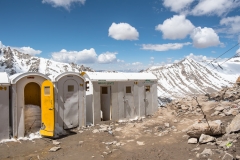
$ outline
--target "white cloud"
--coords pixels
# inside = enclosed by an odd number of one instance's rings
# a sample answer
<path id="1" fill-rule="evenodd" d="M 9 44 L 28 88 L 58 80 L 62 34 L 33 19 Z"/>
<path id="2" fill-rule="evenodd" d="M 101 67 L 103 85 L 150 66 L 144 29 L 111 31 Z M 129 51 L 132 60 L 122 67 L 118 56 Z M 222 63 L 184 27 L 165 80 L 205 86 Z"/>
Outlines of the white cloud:
<path id="1" fill-rule="evenodd" d="M 103 53 L 98 56 L 98 62 L 101 63 L 111 63 L 117 61 L 116 54 L 118 53 L 105 52 L 107 53 Z"/>
<path id="2" fill-rule="evenodd" d="M 203 27 L 205 28 L 198 27 L 196 28 L 195 28 L 191 35 L 191 37 L 193 41 L 193 46 L 197 48 L 206 48 L 208 47 L 220 45 L 221 43 L 219 39 L 219 37 L 215 31 L 211 28 Z"/>
<path id="3" fill-rule="evenodd" d="M 200 0 L 199 2 L 194 8 L 191 13 L 192 14 L 197 16 L 206 15 L 216 15 L 220 16 L 224 14 L 229 12 L 230 11 L 234 8 L 239 6 L 240 4 L 239 0 Z"/>
<path id="4" fill-rule="evenodd" d="M 176 43 L 160 44 L 143 44 L 141 49 L 146 50 L 160 51 L 175 50 L 180 49 L 184 46 L 192 44 L 189 42 L 185 42 L 187 43 Z"/>
<path id="5" fill-rule="evenodd" d="M 109 31 L 108 36 L 113 38 L 117 40 L 138 40 L 139 34 L 137 30 L 133 27 L 127 23 L 121 23 L 117 24 L 115 23 L 111 23 L 113 24 L 109 27 Z"/>
<path id="6" fill-rule="evenodd" d="M 163 0 L 163 4 L 165 7 L 169 7 L 171 11 L 178 12 L 184 11 L 194 0 Z"/>
<path id="7" fill-rule="evenodd" d="M 93 48 L 89 49 L 90 50 L 85 49 L 81 51 L 68 51 L 64 49 L 63 49 L 59 52 L 53 52 L 52 55 L 52 59 L 56 61 L 70 63 L 72 62 L 77 63 L 95 63 L 97 60 L 97 55 L 94 49 Z"/>
<path id="8" fill-rule="evenodd" d="M 42 0 L 42 3 L 46 3 L 50 4 L 54 7 L 63 7 L 68 10 L 69 10 L 71 6 L 73 3 L 77 3 L 84 4 L 86 0 Z"/>
<path id="9" fill-rule="evenodd" d="M 117 58 L 117 62 L 120 63 L 124 63 L 126 61 L 118 59 Z"/>
<path id="10" fill-rule="evenodd" d="M 154 57 L 150 57 L 150 60 L 154 60 Z"/>
<path id="11" fill-rule="evenodd" d="M 226 26 L 226 28 L 227 26 L 226 33 L 234 34 L 235 33 L 239 33 L 240 31 L 240 26 L 239 28 L 240 24 L 240 16 L 237 16 L 233 17 L 229 17 L 221 19 L 220 24 Z"/>
<path id="12" fill-rule="evenodd" d="M 143 64 L 140 62 L 133 62 L 132 65 L 134 66 L 138 66 Z"/>
<path id="13" fill-rule="evenodd" d="M 186 57 L 186 58 L 190 58 L 195 60 L 198 61 L 204 61 L 209 60 L 207 59 L 213 60 L 214 58 L 203 56 L 205 55 L 195 55 L 192 53 L 191 53 L 187 56 Z"/>
<path id="14" fill-rule="evenodd" d="M 159 24 L 159 25 L 155 27 L 155 29 L 162 32 L 163 34 L 163 38 L 166 39 L 174 39 L 172 40 L 179 39 L 184 39 L 187 35 L 191 33 L 194 28 L 194 25 L 187 19 L 186 19 L 184 15 L 174 15 L 172 18 L 168 19 L 167 19 L 162 23 L 164 24 Z"/>
<path id="15" fill-rule="evenodd" d="M 43 51 L 39 50 L 36 50 L 28 46 L 29 47 L 10 47 L 17 50 L 20 52 L 34 56 L 41 53 Z"/>

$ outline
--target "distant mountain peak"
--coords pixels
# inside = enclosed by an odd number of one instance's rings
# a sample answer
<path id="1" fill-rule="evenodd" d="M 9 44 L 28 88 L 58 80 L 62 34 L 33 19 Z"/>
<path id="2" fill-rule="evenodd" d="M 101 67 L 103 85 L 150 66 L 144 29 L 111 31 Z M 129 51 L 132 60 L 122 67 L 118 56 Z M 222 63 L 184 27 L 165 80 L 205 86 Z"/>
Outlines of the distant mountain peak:
<path id="1" fill-rule="evenodd" d="M 10 48 L 11 47 L 2 47 L 4 48 L 0 48 L 0 71 L 2 72 L 6 72 L 10 75 L 12 75 L 16 73 L 27 72 L 37 72 L 42 73 L 52 78 L 57 74 L 70 71 L 75 72 L 89 71 L 93 71 L 91 68 L 80 65 L 73 63 L 64 63 L 58 62 L 48 59 L 31 56 L 31 55 L 20 52 L 18 50 Z"/>

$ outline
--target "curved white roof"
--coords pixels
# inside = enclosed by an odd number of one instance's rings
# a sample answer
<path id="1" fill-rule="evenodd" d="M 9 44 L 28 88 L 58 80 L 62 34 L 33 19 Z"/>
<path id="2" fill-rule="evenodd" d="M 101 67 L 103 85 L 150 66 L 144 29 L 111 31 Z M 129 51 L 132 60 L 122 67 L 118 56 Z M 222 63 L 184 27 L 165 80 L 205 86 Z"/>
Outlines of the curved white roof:
<path id="1" fill-rule="evenodd" d="M 10 85 L 10 81 L 7 73 L 5 72 L 0 72 L 0 85 L 10 86 L 8 85 Z"/>
<path id="2" fill-rule="evenodd" d="M 105 81 L 103 80 L 110 81 L 121 81 L 138 80 L 157 80 L 156 76 L 151 73 L 125 73 L 121 72 L 117 73 L 99 72 L 85 72 L 85 74 L 82 74 L 83 76 L 88 78 L 92 81 Z"/>
<path id="3" fill-rule="evenodd" d="M 41 73 L 35 72 L 24 72 L 26 73 L 21 73 L 15 74 L 9 77 L 11 81 L 11 85 L 12 84 L 18 83 L 16 82 L 23 78 L 29 76 L 39 76 L 44 78 L 48 80 L 49 80 L 51 79 L 47 76 Z"/>
<path id="4" fill-rule="evenodd" d="M 69 76 L 74 75 L 79 77 L 83 79 L 84 79 L 85 82 L 85 78 L 84 77 L 79 74 L 81 73 L 75 72 L 65 72 L 63 73 L 62 73 L 58 75 L 54 78 L 54 82 L 58 81 L 60 79 L 65 76 Z"/>

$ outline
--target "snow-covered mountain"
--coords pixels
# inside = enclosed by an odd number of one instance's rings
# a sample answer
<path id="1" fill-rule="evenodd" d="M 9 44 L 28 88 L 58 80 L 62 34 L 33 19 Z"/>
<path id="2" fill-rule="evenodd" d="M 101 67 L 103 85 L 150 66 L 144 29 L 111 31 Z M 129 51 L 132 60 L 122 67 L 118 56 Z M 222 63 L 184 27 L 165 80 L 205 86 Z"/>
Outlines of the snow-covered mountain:
<path id="1" fill-rule="evenodd" d="M 78 65 L 73 63 L 67 64 L 69 63 L 63 63 L 43 58 L 35 57 L 20 52 L 16 50 L 9 47 L 3 47 L 5 48 L 0 48 L 0 72 L 6 72 L 10 75 L 12 75 L 16 73 L 27 72 L 39 72 L 45 74 L 51 78 L 60 73 L 70 71 L 76 72 L 87 71 L 93 71 L 92 69 L 88 67 L 84 67 L 83 65 Z"/>
<path id="2" fill-rule="evenodd" d="M 160 66 L 154 66 L 147 69 L 146 72 L 151 72 L 155 74 L 158 79 L 158 93 L 159 97 L 182 97 L 188 95 L 203 93 L 210 93 L 214 91 L 218 90 L 225 86 L 228 86 L 235 82 L 237 78 L 240 74 L 240 57 L 236 57 L 224 63 L 223 62 L 226 60 L 222 60 L 222 62 L 213 62 L 209 64 L 210 60 L 201 61 L 197 61 L 189 57 L 177 63 Z M 218 65 L 222 63 L 224 64 Z"/>

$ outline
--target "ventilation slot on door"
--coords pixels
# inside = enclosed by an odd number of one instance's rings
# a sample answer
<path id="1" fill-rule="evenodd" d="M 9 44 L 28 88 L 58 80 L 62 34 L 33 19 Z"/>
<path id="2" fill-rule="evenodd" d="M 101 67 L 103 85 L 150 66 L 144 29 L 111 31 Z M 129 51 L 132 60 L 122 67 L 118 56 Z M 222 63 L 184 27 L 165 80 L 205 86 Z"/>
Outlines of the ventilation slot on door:
<path id="1" fill-rule="evenodd" d="M 44 89 L 44 95 L 50 95 L 50 86 L 45 86 Z"/>
<path id="2" fill-rule="evenodd" d="M 126 89 L 126 93 L 131 93 L 131 86 L 127 86 Z"/>
<path id="3" fill-rule="evenodd" d="M 74 86 L 72 85 L 68 85 L 68 92 L 73 92 L 74 90 Z"/>

